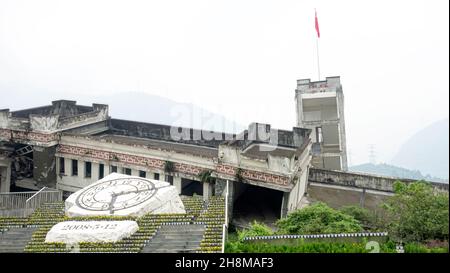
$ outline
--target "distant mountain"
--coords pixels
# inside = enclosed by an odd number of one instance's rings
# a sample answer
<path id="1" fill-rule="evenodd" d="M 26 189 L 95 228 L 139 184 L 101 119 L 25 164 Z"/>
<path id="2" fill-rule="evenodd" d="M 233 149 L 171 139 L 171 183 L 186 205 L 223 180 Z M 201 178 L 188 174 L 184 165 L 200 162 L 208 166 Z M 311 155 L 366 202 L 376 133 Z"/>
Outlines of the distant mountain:
<path id="1" fill-rule="evenodd" d="M 448 118 L 434 123 L 420 130 L 401 146 L 396 156 L 392 160 L 390 164 L 403 167 L 408 169 L 419 170 L 423 173 L 448 179 L 449 177 L 449 120 Z"/>
<path id="2" fill-rule="evenodd" d="M 145 122 L 188 127 L 207 130 L 228 132 L 229 133 L 237 133 L 247 128 L 246 127 L 219 114 L 210 112 L 199 106 L 191 104 L 177 102 L 170 99 L 144 93 L 134 92 L 126 92 L 111 95 L 92 98 L 96 101 L 109 105 L 110 115 L 114 118 L 125 119 Z"/>
<path id="3" fill-rule="evenodd" d="M 350 172 L 351 171 L 372 174 L 402 178 L 419 180 L 423 180 L 433 182 L 448 183 L 448 179 L 444 179 L 435 177 L 431 177 L 430 175 L 423 175 L 420 171 L 416 170 L 412 170 L 387 164 L 377 164 L 367 163 L 365 164 L 357 165 L 349 167 Z"/>

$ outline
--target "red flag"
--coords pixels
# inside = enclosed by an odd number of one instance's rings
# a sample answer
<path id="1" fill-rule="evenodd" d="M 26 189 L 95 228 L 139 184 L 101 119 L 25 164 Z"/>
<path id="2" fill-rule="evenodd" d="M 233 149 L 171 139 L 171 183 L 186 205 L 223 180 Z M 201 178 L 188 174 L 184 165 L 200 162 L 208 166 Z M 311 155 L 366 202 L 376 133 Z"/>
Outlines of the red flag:
<path id="1" fill-rule="evenodd" d="M 320 37 L 319 24 L 318 22 L 317 13 L 315 10 L 315 27 L 318 37 L 319 39 Z"/>

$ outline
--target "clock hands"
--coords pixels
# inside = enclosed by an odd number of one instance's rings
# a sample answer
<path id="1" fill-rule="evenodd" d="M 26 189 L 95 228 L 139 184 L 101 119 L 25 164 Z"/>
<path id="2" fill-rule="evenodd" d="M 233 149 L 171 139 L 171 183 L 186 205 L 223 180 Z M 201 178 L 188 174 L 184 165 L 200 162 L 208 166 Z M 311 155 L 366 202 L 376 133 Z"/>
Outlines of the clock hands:
<path id="1" fill-rule="evenodd" d="M 114 214 L 114 209 L 113 204 L 114 204 L 116 200 L 118 195 L 117 195 L 113 193 L 111 196 L 112 196 L 111 200 L 109 204 L 110 214 Z"/>
<path id="2" fill-rule="evenodd" d="M 122 191 L 118 193 L 112 192 L 111 197 L 111 202 L 110 200 L 109 206 L 110 214 L 114 214 L 114 209 L 113 205 L 117 199 L 118 196 L 127 194 L 132 193 L 137 193 L 152 190 L 150 189 L 145 189 L 141 190 L 125 191 Z"/>

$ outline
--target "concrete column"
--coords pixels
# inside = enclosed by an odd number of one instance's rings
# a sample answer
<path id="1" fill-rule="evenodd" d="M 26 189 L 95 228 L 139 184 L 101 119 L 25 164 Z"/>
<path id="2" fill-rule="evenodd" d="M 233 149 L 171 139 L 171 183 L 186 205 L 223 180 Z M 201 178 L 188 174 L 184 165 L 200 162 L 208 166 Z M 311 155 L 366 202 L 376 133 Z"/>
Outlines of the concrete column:
<path id="1" fill-rule="evenodd" d="M 72 160 L 68 158 L 64 158 L 65 164 L 65 175 L 70 176 L 71 176 L 72 168 Z"/>
<path id="2" fill-rule="evenodd" d="M 288 206 L 289 197 L 290 193 L 288 192 L 284 192 L 283 194 L 281 210 L 281 218 L 283 218 L 287 216 L 288 210 L 289 209 Z"/>
<path id="3" fill-rule="evenodd" d="M 60 157 L 56 157 L 56 174 L 59 175 L 60 173 Z"/>
<path id="4" fill-rule="evenodd" d="M 11 165 L 10 162 L 8 166 L 0 166 L 0 192 L 2 193 L 11 191 L 10 190 L 10 177 L 11 169 Z"/>
<path id="5" fill-rule="evenodd" d="M 91 183 L 96 182 L 98 179 L 99 181 L 99 163 L 96 163 L 92 162 L 91 165 L 92 163 L 91 170 Z"/>
<path id="6" fill-rule="evenodd" d="M 3 188 L 6 183 L 6 167 L 2 166 L 0 166 L 0 193 L 2 192 L 6 192 Z"/>
<path id="7" fill-rule="evenodd" d="M 205 201 L 209 200 L 209 199 L 213 194 L 213 188 L 212 184 L 207 182 L 203 182 L 203 198 Z"/>
<path id="8" fill-rule="evenodd" d="M 133 169 L 131 169 L 131 175 L 134 176 L 139 176 L 139 170 Z"/>
<path id="9" fill-rule="evenodd" d="M 79 185 L 83 187 L 87 186 L 88 185 L 87 181 L 85 177 L 85 166 L 84 161 L 80 160 L 78 160 L 78 176 L 77 180 Z"/>
<path id="10" fill-rule="evenodd" d="M 104 166 L 104 176 L 106 176 L 110 174 L 110 167 L 111 169 L 110 165 L 105 163 Z"/>
<path id="11" fill-rule="evenodd" d="M 182 191 L 182 178 L 180 177 L 174 177 L 173 184 L 177 190 L 178 194 L 180 195 Z"/>
<path id="12" fill-rule="evenodd" d="M 12 165 L 11 163 L 7 166 L 6 171 L 6 184 L 4 185 L 4 189 L 8 192 L 10 192 L 11 178 L 11 171 Z"/>

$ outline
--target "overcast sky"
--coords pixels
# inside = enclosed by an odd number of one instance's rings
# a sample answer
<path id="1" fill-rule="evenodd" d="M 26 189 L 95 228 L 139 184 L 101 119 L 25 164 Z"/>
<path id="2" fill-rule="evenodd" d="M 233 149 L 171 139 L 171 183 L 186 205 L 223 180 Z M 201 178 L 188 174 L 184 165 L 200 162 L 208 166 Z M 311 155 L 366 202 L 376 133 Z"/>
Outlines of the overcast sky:
<path id="1" fill-rule="evenodd" d="M 22 100 L 33 101 L 42 91 L 57 92 L 63 97 L 76 99 L 76 94 L 89 95 L 102 95 L 134 90 L 162 96 L 181 102 L 193 103 L 244 124 L 254 121 L 269 123 L 274 127 L 288 129 L 296 125 L 294 93 L 297 79 L 308 78 L 317 81 L 316 44 L 314 25 L 314 8 L 317 8 L 321 35 L 319 45 L 322 80 L 325 76 L 341 76 L 345 98 L 346 131 L 351 163 L 368 162 L 368 144 L 375 144 L 378 161 L 389 161 L 396 153 L 400 145 L 418 130 L 438 120 L 448 117 L 449 79 L 449 28 L 448 0 L 424 1 L 297 1 L 229 0 L 93 1 L 45 1 L 0 0 L 0 99 L 3 106 L 16 91 L 26 91 L 29 95 Z"/>

